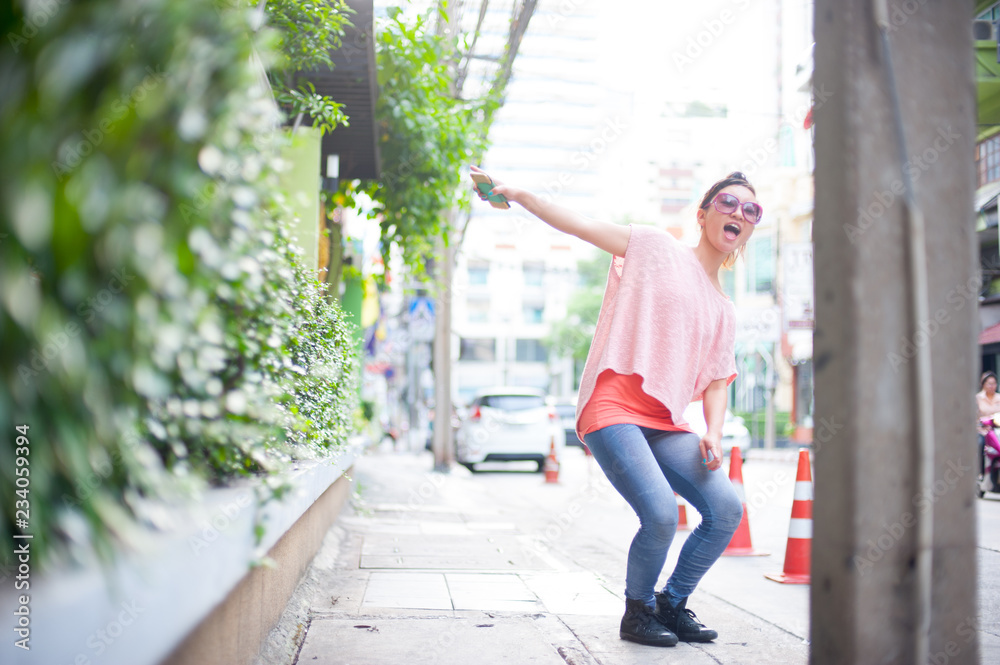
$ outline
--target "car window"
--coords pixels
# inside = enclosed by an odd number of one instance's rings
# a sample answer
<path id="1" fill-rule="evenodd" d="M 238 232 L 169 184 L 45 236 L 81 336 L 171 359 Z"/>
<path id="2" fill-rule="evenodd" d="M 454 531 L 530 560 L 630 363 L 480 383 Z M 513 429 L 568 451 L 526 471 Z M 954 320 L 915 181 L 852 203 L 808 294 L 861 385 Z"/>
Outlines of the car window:
<path id="1" fill-rule="evenodd" d="M 576 411 L 576 407 L 572 405 L 556 405 L 555 408 L 557 414 L 561 417 L 575 417 Z"/>
<path id="2" fill-rule="evenodd" d="M 541 396 L 523 395 L 489 395 L 483 397 L 481 403 L 482 406 L 510 411 L 516 411 L 544 407 L 544 400 Z"/>

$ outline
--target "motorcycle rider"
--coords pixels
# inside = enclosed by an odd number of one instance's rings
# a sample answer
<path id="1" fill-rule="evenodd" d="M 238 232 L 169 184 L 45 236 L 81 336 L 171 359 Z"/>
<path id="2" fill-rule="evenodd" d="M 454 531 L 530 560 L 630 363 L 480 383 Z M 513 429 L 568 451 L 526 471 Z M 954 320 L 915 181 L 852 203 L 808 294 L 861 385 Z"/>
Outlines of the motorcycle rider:
<path id="1" fill-rule="evenodd" d="M 996 374 L 991 371 L 986 371 L 981 376 L 980 384 L 981 390 L 976 395 L 977 406 L 978 456 L 980 473 L 984 473 L 984 448 L 985 436 L 988 430 L 981 425 L 981 419 L 990 417 L 1000 412 L 1000 396 L 997 392 L 998 383 Z"/>

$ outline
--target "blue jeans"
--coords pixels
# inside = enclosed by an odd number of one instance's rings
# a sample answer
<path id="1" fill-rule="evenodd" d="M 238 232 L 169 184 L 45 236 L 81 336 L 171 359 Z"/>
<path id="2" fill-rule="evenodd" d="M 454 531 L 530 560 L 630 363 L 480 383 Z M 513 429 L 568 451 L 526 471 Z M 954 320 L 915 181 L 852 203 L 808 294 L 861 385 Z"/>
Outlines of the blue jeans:
<path id="1" fill-rule="evenodd" d="M 652 607 L 656 584 L 678 525 L 678 511 L 674 490 L 701 514 L 701 523 L 688 537 L 681 550 L 677 564 L 663 591 L 673 605 L 688 597 L 728 545 L 742 518 L 742 502 L 722 468 L 710 472 L 703 463 L 699 447 L 700 436 L 686 432 L 669 432 L 628 424 L 608 426 L 585 435 L 584 440 L 610 482 L 635 511 L 640 521 L 640 527 L 633 540 L 628 555 L 625 596 L 630 599 L 640 599 Z"/>

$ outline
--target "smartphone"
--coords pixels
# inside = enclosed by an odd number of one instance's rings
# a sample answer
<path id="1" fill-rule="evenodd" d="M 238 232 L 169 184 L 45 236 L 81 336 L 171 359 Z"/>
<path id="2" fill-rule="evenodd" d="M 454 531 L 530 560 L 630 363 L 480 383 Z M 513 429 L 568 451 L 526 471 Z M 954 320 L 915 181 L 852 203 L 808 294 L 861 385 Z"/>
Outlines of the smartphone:
<path id="1" fill-rule="evenodd" d="M 471 172 L 471 176 L 478 190 L 483 194 L 493 207 L 501 209 L 509 209 L 510 206 L 505 197 L 499 194 L 491 194 L 494 184 L 492 180 L 487 174 L 478 172 Z"/>

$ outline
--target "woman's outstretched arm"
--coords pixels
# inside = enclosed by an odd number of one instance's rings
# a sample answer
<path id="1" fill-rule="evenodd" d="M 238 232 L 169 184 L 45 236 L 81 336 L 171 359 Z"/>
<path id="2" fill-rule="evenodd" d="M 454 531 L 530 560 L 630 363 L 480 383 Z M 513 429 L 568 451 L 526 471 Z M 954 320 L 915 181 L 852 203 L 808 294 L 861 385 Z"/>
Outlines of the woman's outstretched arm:
<path id="1" fill-rule="evenodd" d="M 631 231 L 630 227 L 592 219 L 570 209 L 545 200 L 526 190 L 503 184 L 494 179 L 493 193 L 504 195 L 509 201 L 517 203 L 530 213 L 557 230 L 577 237 L 605 251 L 617 256 L 624 256 L 629 240 Z M 472 172 L 483 171 L 471 165 Z"/>

